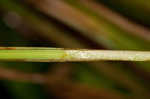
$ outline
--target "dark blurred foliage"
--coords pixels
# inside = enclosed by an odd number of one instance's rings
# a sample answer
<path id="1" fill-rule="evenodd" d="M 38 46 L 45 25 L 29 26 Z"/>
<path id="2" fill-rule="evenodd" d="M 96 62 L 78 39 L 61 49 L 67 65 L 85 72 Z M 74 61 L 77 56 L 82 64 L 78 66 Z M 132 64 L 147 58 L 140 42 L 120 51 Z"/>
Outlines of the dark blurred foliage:
<path id="1" fill-rule="evenodd" d="M 149 30 L 150 22 L 150 4 L 149 0 L 0 0 L 0 46 L 5 46 L 46 47 L 69 48 L 103 49 L 120 50 L 135 50 L 150 51 L 150 28 Z M 0 80 L 0 97 L 7 99 L 101 99 L 149 99 L 150 95 L 150 62 L 98 62 L 66 63 L 36 63 L 14 62 L 0 62 L 0 78 L 5 78 Z M 39 74 L 35 76 L 37 72 Z M 10 71 L 15 70 L 17 71 Z"/>

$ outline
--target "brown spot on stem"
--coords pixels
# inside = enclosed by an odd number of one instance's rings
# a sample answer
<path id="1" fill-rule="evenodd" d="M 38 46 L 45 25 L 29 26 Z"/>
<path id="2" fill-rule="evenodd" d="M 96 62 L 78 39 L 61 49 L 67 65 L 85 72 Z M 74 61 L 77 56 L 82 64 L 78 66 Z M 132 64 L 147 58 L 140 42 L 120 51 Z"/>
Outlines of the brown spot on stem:
<path id="1" fill-rule="evenodd" d="M 62 57 L 61 58 L 61 59 L 65 59 L 65 57 L 69 56 L 66 54 L 68 53 L 64 53 Z"/>
<path id="2" fill-rule="evenodd" d="M 16 48 L 14 47 L 0 47 L 0 50 L 16 50 Z"/>

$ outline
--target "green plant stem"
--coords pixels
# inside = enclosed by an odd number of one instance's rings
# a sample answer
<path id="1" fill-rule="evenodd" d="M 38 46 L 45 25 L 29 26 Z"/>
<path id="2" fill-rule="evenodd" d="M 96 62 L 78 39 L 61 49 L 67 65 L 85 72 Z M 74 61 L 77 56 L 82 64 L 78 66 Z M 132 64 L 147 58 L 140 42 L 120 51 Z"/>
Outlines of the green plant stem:
<path id="1" fill-rule="evenodd" d="M 12 47 L 4 47 L 0 48 L 0 60 L 9 61 L 17 61 L 34 62 L 64 62 L 81 61 L 99 61 L 103 60 L 108 61 L 150 61 L 150 52 L 148 51 L 122 51 L 104 50 L 94 50 L 80 49 L 78 50 L 74 49 L 70 49 L 52 48 L 30 48 Z"/>
<path id="2" fill-rule="evenodd" d="M 32 28 L 34 28 L 36 30 L 40 31 L 40 34 L 43 35 L 44 35 L 58 44 L 68 48 L 86 48 L 83 43 L 79 42 L 76 39 L 76 43 L 71 39 L 74 39 L 70 36 L 65 36 L 66 31 L 62 30 L 61 29 L 61 33 L 53 24 L 50 24 L 42 18 L 42 21 L 40 16 L 40 19 L 36 14 L 31 11 L 29 11 L 21 6 L 18 6 L 18 4 L 14 4 L 14 1 L 12 4 L 11 0 L 7 0 L 9 2 L 9 5 L 13 5 L 11 7 L 11 9 L 8 9 L 10 7 L 6 6 L 9 11 L 10 10 L 11 10 L 17 13 L 18 14 L 23 17 L 24 21 L 27 19 L 30 23 Z M 90 65 L 97 69 L 98 69 L 98 71 L 103 73 L 113 80 L 114 80 L 118 83 L 124 86 L 125 86 L 129 89 L 133 91 L 134 93 L 137 92 L 137 89 L 140 90 L 140 94 L 142 89 L 140 85 L 139 85 L 134 81 L 128 78 L 130 77 L 126 76 L 125 75 L 127 74 L 120 72 L 117 68 L 117 66 L 110 66 L 111 65 L 105 63 L 105 65 L 105 67 L 103 63 L 105 62 L 98 62 L 96 63 L 90 63 Z M 3 3 L 6 3 L 1 5 L 3 5 L 8 4 L 6 1 L 6 0 L 4 0 L 5 2 Z M 16 9 L 22 9 L 21 11 L 16 10 Z M 11 17 L 12 19 L 14 18 L 12 17 Z M 106 66 L 106 65 L 110 65 L 108 66 Z M 17 8 L 15 9 L 13 8 Z M 67 34 L 69 34 L 68 32 Z M 27 49 L 29 49 L 28 47 Z M 31 49 L 33 49 L 32 47 Z M 40 49 L 39 47 L 38 49 Z"/>

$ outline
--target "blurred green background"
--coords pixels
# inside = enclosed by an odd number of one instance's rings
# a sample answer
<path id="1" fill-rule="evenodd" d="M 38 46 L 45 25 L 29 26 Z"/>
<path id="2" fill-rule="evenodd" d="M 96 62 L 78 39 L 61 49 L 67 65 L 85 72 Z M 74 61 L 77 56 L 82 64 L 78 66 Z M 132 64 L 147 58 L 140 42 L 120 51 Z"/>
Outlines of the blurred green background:
<path id="1" fill-rule="evenodd" d="M 150 49 L 150 9 L 150 0 L 0 0 L 0 46 L 9 47 L 17 46 L 18 47 L 46 47 L 69 48 L 101 49 L 118 50 L 134 50 L 149 51 Z M 150 95 L 150 62 L 108 62 L 100 61 L 102 62 L 62 63 L 36 63 L 14 62 L 0 62 L 0 97 L 7 99 L 132 99 L 149 99 Z M 39 76 L 32 76 L 35 74 L 41 75 L 45 77 L 44 83 L 38 83 L 40 80 Z M 30 81 L 21 81 L 26 78 L 30 78 Z M 30 76 L 24 76 L 20 73 L 24 73 Z M 11 70 L 17 70 L 12 73 Z M 30 82 L 31 79 L 36 82 Z"/>

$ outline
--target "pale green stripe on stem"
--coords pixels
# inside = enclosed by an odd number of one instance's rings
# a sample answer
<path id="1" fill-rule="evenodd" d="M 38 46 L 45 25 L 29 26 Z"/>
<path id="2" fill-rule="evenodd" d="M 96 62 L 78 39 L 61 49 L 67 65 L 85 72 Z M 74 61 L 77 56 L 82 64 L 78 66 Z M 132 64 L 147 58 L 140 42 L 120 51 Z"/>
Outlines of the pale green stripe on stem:
<path id="1" fill-rule="evenodd" d="M 17 61 L 34 62 L 63 62 L 80 61 L 99 61 L 103 60 L 108 61 L 150 61 L 150 52 L 148 51 L 124 51 L 106 50 L 92 50 L 82 49 L 78 50 L 74 49 L 70 49 L 52 48 L 36 48 L 38 49 L 32 48 L 27 48 L 21 47 L 23 48 L 17 47 L 1 47 L 0 50 L 0 60 L 9 61 Z"/>

